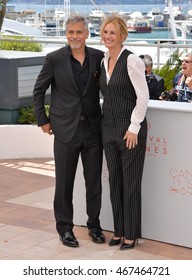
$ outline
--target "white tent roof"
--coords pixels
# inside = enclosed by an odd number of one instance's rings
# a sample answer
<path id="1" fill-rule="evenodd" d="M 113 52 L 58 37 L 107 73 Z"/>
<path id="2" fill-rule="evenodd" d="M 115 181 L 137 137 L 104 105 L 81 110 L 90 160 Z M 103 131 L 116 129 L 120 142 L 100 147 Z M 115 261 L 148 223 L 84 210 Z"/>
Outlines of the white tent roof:
<path id="1" fill-rule="evenodd" d="M 19 22 L 14 20 L 9 20 L 11 19 L 4 18 L 4 21 L 2 27 L 2 32 L 11 35 L 9 34 L 17 35 L 21 35 L 38 36 L 43 36 L 43 34 L 41 30 L 35 27 L 33 27 L 29 26 L 24 23 Z"/>

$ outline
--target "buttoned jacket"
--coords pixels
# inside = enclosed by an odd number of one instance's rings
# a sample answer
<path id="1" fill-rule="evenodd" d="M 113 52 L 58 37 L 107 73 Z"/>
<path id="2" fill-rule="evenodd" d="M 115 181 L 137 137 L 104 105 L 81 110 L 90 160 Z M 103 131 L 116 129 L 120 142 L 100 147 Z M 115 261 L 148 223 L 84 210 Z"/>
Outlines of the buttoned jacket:
<path id="1" fill-rule="evenodd" d="M 103 57 L 103 52 L 86 46 L 88 57 L 90 74 L 86 86 L 82 95 L 80 93 L 74 77 L 70 59 L 71 52 L 69 47 L 67 46 L 48 54 L 45 59 L 43 66 L 38 76 L 33 92 L 33 100 L 38 127 L 50 122 L 53 133 L 61 142 L 68 143 L 72 138 L 78 125 L 82 108 L 88 117 L 90 122 L 95 130 L 99 133 L 100 127 L 100 122 L 102 118 L 99 95 L 99 86 L 98 84 L 100 72 L 100 64 Z M 49 117 L 46 115 L 44 107 L 46 90 L 51 86 L 50 108 Z"/>

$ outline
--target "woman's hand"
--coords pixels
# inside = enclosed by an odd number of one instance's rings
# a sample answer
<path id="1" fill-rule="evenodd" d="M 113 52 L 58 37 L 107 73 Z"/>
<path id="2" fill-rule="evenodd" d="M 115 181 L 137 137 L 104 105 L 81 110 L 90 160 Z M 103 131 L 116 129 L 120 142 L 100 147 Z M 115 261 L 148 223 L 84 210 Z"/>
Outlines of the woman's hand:
<path id="1" fill-rule="evenodd" d="M 124 140 L 126 140 L 126 148 L 131 149 L 135 147 L 138 143 L 138 135 L 127 130 L 123 139 Z"/>

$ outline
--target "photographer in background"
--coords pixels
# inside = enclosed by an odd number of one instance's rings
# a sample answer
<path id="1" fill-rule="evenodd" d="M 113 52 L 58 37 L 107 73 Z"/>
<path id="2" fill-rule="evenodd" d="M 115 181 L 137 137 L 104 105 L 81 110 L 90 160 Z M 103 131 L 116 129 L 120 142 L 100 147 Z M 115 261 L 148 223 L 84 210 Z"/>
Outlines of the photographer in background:
<path id="1" fill-rule="evenodd" d="M 139 56 L 143 61 L 145 65 L 145 68 L 146 78 L 149 90 L 150 98 L 151 99 L 155 100 L 159 100 L 159 98 L 161 94 L 164 90 L 164 79 L 160 76 L 152 72 L 153 65 L 153 61 L 150 55 L 144 54 L 146 55 L 141 55 Z"/>
<path id="2" fill-rule="evenodd" d="M 184 59 L 182 59 L 182 69 L 181 73 L 177 74 L 174 79 L 173 83 L 174 91 L 175 92 L 177 96 L 177 100 L 175 101 L 182 102 L 191 102 L 192 100 L 192 58 L 192 53 L 190 53 L 185 55 Z"/>
<path id="3" fill-rule="evenodd" d="M 165 91 L 161 94 L 160 99 L 163 100 L 169 101 L 186 102 L 192 102 L 192 53 L 190 53 L 185 55 L 184 59 L 180 60 L 182 61 L 182 71 L 175 76 L 173 82 L 173 88 L 169 91 Z"/>

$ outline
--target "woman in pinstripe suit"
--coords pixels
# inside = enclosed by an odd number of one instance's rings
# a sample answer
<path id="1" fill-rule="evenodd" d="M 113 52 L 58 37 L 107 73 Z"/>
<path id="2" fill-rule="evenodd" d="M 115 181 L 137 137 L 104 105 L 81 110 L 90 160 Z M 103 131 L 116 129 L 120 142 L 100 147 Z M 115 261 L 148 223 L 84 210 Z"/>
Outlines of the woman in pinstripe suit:
<path id="1" fill-rule="evenodd" d="M 145 77 L 145 67 L 142 60 L 123 46 L 123 42 L 127 37 L 128 33 L 126 23 L 119 17 L 113 16 L 104 20 L 101 29 L 101 38 L 108 50 L 105 54 L 101 67 L 100 86 L 101 91 L 104 97 L 103 110 L 102 133 L 104 149 L 109 173 L 110 195 L 112 207 L 114 224 L 114 235 L 108 244 L 111 246 L 121 244 L 120 249 L 122 250 L 134 248 L 136 241 L 141 235 L 141 184 L 145 154 L 147 131 L 146 113 L 149 97 L 148 88 Z"/>

